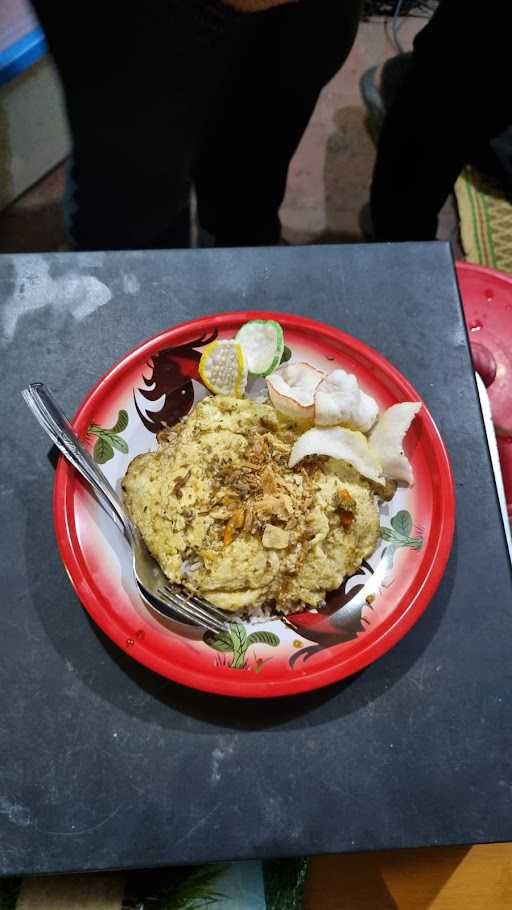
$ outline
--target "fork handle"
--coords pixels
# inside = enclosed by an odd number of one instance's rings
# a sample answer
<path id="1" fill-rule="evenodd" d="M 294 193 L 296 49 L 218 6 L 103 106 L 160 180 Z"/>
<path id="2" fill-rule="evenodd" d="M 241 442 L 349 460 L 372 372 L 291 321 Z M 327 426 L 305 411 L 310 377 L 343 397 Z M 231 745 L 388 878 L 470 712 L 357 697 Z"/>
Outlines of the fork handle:
<path id="1" fill-rule="evenodd" d="M 131 542 L 134 536 L 134 531 L 130 520 L 119 497 L 103 473 L 85 448 L 76 434 L 45 383 L 35 382 L 22 391 L 22 396 L 37 420 L 66 459 L 91 485 L 111 516 L 121 527 L 127 539 Z"/>

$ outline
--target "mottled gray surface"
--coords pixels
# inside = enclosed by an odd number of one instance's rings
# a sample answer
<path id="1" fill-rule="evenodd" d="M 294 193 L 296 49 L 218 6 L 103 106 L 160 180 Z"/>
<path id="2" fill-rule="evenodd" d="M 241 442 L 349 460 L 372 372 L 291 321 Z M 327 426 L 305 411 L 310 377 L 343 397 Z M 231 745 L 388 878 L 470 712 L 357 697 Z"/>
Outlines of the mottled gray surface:
<path id="1" fill-rule="evenodd" d="M 130 867 L 207 860 L 512 839 L 512 657 L 511 578 L 448 246 L 442 244 L 398 245 L 199 252 L 12 256 L 0 257 L 0 310 L 2 374 L 0 460 L 2 635 L 1 686 L 0 870 L 5 874 Z M 239 702 L 188 691 L 139 667 L 96 630 L 75 598 L 56 552 L 51 513 L 52 470 L 46 440 L 18 394 L 28 381 L 45 380 L 71 413 L 99 374 L 138 341 L 174 323 L 201 314 L 248 307 L 303 313 L 342 327 L 386 354 L 410 379 L 427 401 L 451 452 L 458 492 L 458 523 L 453 554 L 439 592 L 419 623 L 392 651 L 355 678 L 310 695 L 267 703 Z"/>

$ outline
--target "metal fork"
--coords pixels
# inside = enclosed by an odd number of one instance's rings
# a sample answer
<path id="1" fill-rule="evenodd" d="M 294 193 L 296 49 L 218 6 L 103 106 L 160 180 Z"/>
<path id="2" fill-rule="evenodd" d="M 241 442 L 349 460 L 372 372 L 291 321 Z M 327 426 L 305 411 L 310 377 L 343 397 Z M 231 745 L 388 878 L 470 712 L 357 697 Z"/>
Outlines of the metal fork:
<path id="1" fill-rule="evenodd" d="M 159 613 L 169 618 L 178 618 L 203 627 L 213 632 L 227 631 L 229 624 L 225 614 L 200 597 L 186 594 L 168 580 L 148 550 L 140 534 L 128 516 L 118 495 L 77 436 L 47 387 L 42 383 L 33 383 L 22 391 L 23 398 L 42 427 L 67 460 L 92 486 L 99 500 L 115 523 L 123 533 L 132 551 L 132 566 L 138 589 L 143 600 Z"/>

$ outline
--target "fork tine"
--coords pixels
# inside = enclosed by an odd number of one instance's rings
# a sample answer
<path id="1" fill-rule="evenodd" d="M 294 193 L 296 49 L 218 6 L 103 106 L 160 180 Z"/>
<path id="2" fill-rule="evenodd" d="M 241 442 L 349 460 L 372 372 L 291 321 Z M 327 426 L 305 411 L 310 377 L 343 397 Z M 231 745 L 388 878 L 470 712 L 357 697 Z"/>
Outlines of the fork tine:
<path id="1" fill-rule="evenodd" d="M 221 615 L 216 612 L 212 613 L 209 609 L 205 609 L 180 593 L 168 588 L 161 587 L 157 588 L 157 595 L 165 601 L 167 601 L 174 605 L 177 612 L 181 612 L 188 617 L 216 632 L 228 630 L 228 621 Z"/>
<path id="2" fill-rule="evenodd" d="M 171 608 L 178 619 L 190 620 L 193 624 L 198 625 L 216 634 L 225 631 L 221 624 L 214 620 L 204 618 L 200 618 L 191 610 L 180 604 L 174 599 L 162 594 L 158 594 L 158 596 L 153 596 L 150 601 L 151 605 L 158 609 L 159 601 L 162 605 Z"/>
<path id="3" fill-rule="evenodd" d="M 209 615 L 216 618 L 221 622 L 234 622 L 238 621 L 234 617 L 228 620 L 225 613 L 198 595 L 187 595 L 178 590 L 168 583 L 162 585 L 162 589 L 172 596 L 185 599 L 189 603 L 202 609 Z"/>
<path id="4" fill-rule="evenodd" d="M 176 613 L 195 624 L 203 627 L 216 634 L 221 633 L 227 630 L 226 625 L 214 619 L 195 611 L 194 609 L 160 592 L 158 596 L 164 603 L 168 603 Z"/>
<path id="5" fill-rule="evenodd" d="M 188 620 L 197 625 L 198 623 L 214 633 L 225 631 L 217 621 L 202 621 L 189 609 L 181 605 L 174 599 L 166 595 L 160 596 L 150 592 L 138 581 L 139 591 L 143 599 L 154 609 L 168 617 L 167 607 L 175 614 L 176 619 Z"/>
<path id="6" fill-rule="evenodd" d="M 227 630 L 231 621 L 225 615 L 211 607 L 207 602 L 202 602 L 194 597 L 190 599 L 185 595 L 167 590 L 166 594 L 176 599 L 180 604 L 185 605 L 197 615 L 218 623 L 223 630 Z"/>

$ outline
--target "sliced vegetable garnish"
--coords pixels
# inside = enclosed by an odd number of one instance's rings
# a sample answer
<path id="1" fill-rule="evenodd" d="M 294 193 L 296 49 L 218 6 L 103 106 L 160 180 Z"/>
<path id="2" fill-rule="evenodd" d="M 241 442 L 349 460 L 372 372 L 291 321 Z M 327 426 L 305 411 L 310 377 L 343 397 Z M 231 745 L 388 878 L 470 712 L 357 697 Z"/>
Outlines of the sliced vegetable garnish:
<path id="1" fill-rule="evenodd" d="M 378 415 L 378 406 L 375 400 L 360 388 L 357 378 L 341 369 L 337 369 L 324 378 L 315 391 L 315 424 L 322 426 L 344 425 L 352 429 L 359 430 L 366 432 L 373 426 Z"/>
<path id="2" fill-rule="evenodd" d="M 284 338 L 282 328 L 278 322 L 271 320 L 252 320 L 242 326 L 235 337 L 236 341 L 242 346 L 246 359 L 249 372 L 258 376 L 267 376 L 280 365 L 284 350 Z"/>
<path id="3" fill-rule="evenodd" d="M 380 485 L 385 484 L 380 463 L 369 447 L 367 439 L 361 432 L 339 427 L 320 428 L 314 427 L 300 436 L 295 443 L 290 454 L 289 466 L 293 467 L 304 458 L 310 455 L 324 455 L 347 462 L 351 465 L 363 476 Z"/>
<path id="4" fill-rule="evenodd" d="M 234 340 L 213 341 L 203 352 L 199 365 L 199 375 L 208 389 L 217 394 L 239 397 L 243 395 L 247 381 L 247 368 L 244 353 L 240 344 Z"/>
<path id="5" fill-rule="evenodd" d="M 272 403 L 277 411 L 294 420 L 312 420 L 314 416 L 314 394 L 315 390 L 325 374 L 308 364 L 303 362 L 288 364 L 268 376 L 266 381 Z"/>
<path id="6" fill-rule="evenodd" d="M 403 440 L 414 418 L 421 408 L 421 402 L 404 402 L 393 405 L 382 414 L 369 437 L 369 444 L 374 454 L 380 460 L 385 478 L 403 481 L 411 486 L 414 481 L 412 468 L 403 450 Z"/>

